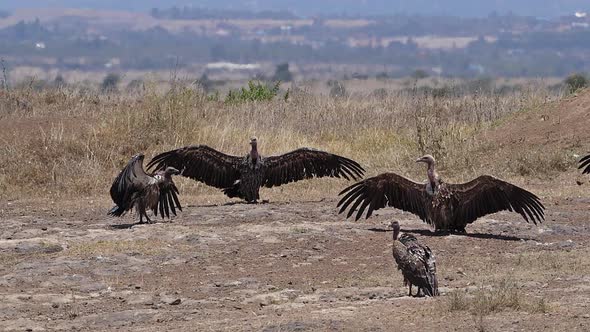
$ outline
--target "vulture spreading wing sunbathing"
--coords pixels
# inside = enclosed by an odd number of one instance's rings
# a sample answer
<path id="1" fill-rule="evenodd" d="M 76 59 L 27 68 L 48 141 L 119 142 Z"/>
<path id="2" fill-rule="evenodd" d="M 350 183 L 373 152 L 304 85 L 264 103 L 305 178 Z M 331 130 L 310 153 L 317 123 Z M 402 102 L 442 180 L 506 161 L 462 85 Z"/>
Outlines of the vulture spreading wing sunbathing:
<path id="1" fill-rule="evenodd" d="M 110 192 L 112 199 L 116 205 L 109 211 L 109 215 L 118 217 L 135 208 L 140 216 L 139 224 L 144 223 L 143 219 L 145 218 L 147 223 L 152 222 L 145 211 L 152 210 L 155 217 L 159 213 L 162 218 L 166 217 L 170 218 L 170 211 L 176 216 L 176 209 L 183 210 L 177 196 L 178 192 L 177 188 L 172 180 L 172 175 L 176 175 L 180 172 L 172 167 L 168 167 L 163 170 L 156 171 L 154 174 L 148 174 L 144 171 L 143 166 L 144 155 L 138 154 L 132 158 L 115 179 L 111 187 Z"/>
<path id="2" fill-rule="evenodd" d="M 364 170 L 358 163 L 350 159 L 322 151 L 308 148 L 301 148 L 282 155 L 265 157 L 259 155 L 257 148 L 257 138 L 251 138 L 251 151 L 245 156 L 234 156 L 225 154 L 205 145 L 189 146 L 166 152 L 156 156 L 148 163 L 148 167 L 155 167 L 156 171 L 172 167 L 182 170 L 180 174 L 214 187 L 219 188 L 230 198 L 238 197 L 250 202 L 256 202 L 259 198 L 259 187 L 272 187 L 314 177 L 333 177 L 357 180 L 363 177 Z"/>
<path id="3" fill-rule="evenodd" d="M 418 291 L 416 296 L 420 296 L 422 293 L 427 296 L 438 296 L 439 294 L 436 273 L 436 263 L 434 255 L 428 246 L 421 244 L 413 235 L 404 234 L 399 238 L 400 227 L 398 222 L 394 221 L 391 225 L 393 229 L 393 256 L 396 263 L 404 278 L 404 284 L 409 287 L 409 296 L 412 296 L 412 285 L 418 286 Z"/>
<path id="4" fill-rule="evenodd" d="M 585 174 L 590 174 L 590 154 L 580 159 L 578 169 L 583 169 L 582 173 Z"/>
<path id="5" fill-rule="evenodd" d="M 426 163 L 428 167 L 427 174 L 429 180 L 425 183 L 418 183 L 394 173 L 384 173 L 357 183 L 343 190 L 339 195 L 344 195 L 338 204 L 341 213 L 350 207 L 346 218 L 351 216 L 357 208 L 356 221 L 367 211 L 366 218 L 370 217 L 373 211 L 387 206 L 391 206 L 414 214 L 427 223 L 434 226 L 436 231 L 448 231 L 465 232 L 466 225 L 485 215 L 505 210 L 512 211 L 520 214 L 527 222 L 531 221 L 535 224 L 544 220 L 544 207 L 537 196 L 519 187 L 491 176 L 485 175 L 463 184 L 451 184 L 443 182 L 435 170 L 435 161 L 432 156 L 427 155 L 415 161 Z"/>

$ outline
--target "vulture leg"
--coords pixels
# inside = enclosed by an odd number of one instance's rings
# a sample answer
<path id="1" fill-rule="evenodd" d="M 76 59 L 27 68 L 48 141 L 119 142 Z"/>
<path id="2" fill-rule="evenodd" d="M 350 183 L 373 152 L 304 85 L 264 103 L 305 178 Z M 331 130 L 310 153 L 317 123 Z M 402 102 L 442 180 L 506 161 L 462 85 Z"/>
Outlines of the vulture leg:
<path id="1" fill-rule="evenodd" d="M 408 282 L 409 288 L 409 295 L 407 296 L 412 297 L 412 284 Z"/>

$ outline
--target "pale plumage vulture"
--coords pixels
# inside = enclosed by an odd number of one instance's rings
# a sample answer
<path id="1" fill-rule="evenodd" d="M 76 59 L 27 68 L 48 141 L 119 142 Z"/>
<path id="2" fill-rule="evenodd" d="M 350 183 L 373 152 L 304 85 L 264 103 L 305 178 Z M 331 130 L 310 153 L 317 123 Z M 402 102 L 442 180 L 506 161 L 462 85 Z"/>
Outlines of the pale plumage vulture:
<path id="1" fill-rule="evenodd" d="M 176 175 L 180 172 L 172 167 L 167 167 L 152 174 L 148 174 L 144 171 L 143 166 L 144 155 L 139 154 L 132 157 L 128 163 L 115 179 L 111 187 L 110 192 L 111 197 L 116 205 L 108 212 L 109 215 L 118 217 L 135 208 L 140 218 L 139 223 L 144 223 L 144 218 L 146 223 L 151 223 L 151 219 L 147 216 L 147 211 L 151 210 L 156 217 L 159 213 L 163 220 L 164 217 L 170 218 L 170 212 L 176 216 L 176 209 L 182 210 L 178 197 L 178 190 L 172 179 L 172 175 Z"/>
<path id="2" fill-rule="evenodd" d="M 256 202 L 259 198 L 259 187 L 273 187 L 305 179 L 327 177 L 332 177 L 356 180 L 362 178 L 364 170 L 358 163 L 350 159 L 326 152 L 309 148 L 301 148 L 281 155 L 264 157 L 259 154 L 257 148 L 257 139 L 253 137 L 250 141 L 251 149 L 246 156 L 235 156 L 225 154 L 205 145 L 188 146 L 162 153 L 154 157 L 148 164 L 148 168 L 155 167 L 156 171 L 172 167 L 179 169 L 181 175 L 220 189 L 230 198 L 237 197 L 250 202 Z"/>
<path id="3" fill-rule="evenodd" d="M 437 277 L 436 274 L 436 264 L 435 257 L 430 248 L 422 244 L 412 235 L 405 233 L 399 238 L 400 227 L 398 222 L 395 221 L 390 224 L 393 229 L 393 245 L 392 252 L 395 261 L 404 278 L 404 284 L 409 287 L 409 296 L 412 296 L 412 285 L 418 286 L 418 290 L 416 296 L 424 295 L 429 296 L 439 296 Z"/>
<path id="4" fill-rule="evenodd" d="M 582 173 L 585 174 L 590 174 L 590 154 L 586 156 L 581 158 L 579 162 L 579 165 L 578 169 L 582 169 Z"/>
<path id="5" fill-rule="evenodd" d="M 532 193 L 519 187 L 489 175 L 483 175 L 469 182 L 460 184 L 450 184 L 442 181 L 436 172 L 434 157 L 427 155 L 415 161 L 426 163 L 428 167 L 427 172 L 428 180 L 424 183 L 419 183 L 394 173 L 384 173 L 364 180 L 346 188 L 339 195 L 344 195 L 338 203 L 341 213 L 349 208 L 347 219 L 357 210 L 356 221 L 366 212 L 366 218 L 370 217 L 374 211 L 384 207 L 389 206 L 415 214 L 426 223 L 434 226 L 436 231 L 465 232 L 466 225 L 485 215 L 505 210 L 512 211 L 520 214 L 527 222 L 531 221 L 536 225 L 544 220 L 544 207 L 539 198 Z"/>

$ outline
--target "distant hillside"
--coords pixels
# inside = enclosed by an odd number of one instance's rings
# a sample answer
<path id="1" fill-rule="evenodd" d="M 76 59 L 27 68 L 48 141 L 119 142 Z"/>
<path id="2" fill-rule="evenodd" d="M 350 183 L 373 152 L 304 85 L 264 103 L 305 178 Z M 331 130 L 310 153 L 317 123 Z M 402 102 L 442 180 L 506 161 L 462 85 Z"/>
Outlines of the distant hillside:
<path id="1" fill-rule="evenodd" d="M 504 14 L 510 12 L 520 15 L 543 17 L 552 17 L 571 14 L 579 10 L 590 11 L 590 0 L 500 0 L 484 1 L 462 0 L 400 0 L 396 1 L 386 0 L 263 0 L 252 1 L 232 0 L 169 0 L 165 2 L 160 0 L 129 0 L 125 1 L 115 0 L 44 0 L 41 6 L 38 0 L 7 0 L 0 2 L 0 9 L 13 9 L 23 7 L 61 7 L 147 11 L 153 7 L 164 8 L 176 6 L 192 5 L 196 7 L 235 9 L 244 9 L 256 11 L 267 10 L 289 10 L 299 15 L 334 14 L 363 15 L 384 15 L 400 13 L 429 15 L 480 16 L 485 16 L 494 11 Z"/>

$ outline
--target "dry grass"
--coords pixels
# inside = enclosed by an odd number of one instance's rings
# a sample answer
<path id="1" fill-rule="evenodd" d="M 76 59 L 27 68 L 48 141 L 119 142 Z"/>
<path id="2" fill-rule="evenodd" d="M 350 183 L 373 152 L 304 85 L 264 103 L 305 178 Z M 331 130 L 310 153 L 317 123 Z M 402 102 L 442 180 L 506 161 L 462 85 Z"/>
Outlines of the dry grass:
<path id="1" fill-rule="evenodd" d="M 69 89 L 36 91 L 27 88 L 0 92 L 0 196 L 5 199 L 17 199 L 27 197 L 70 197 L 105 195 L 114 176 L 133 154 L 144 153 L 148 158 L 159 152 L 188 144 L 206 144 L 230 154 L 246 153 L 248 137 L 255 135 L 259 137 L 263 153 L 270 154 L 285 152 L 301 146 L 315 147 L 353 158 L 363 164 L 371 175 L 386 170 L 392 170 L 421 179 L 421 170 L 411 161 L 423 153 L 435 154 L 446 176 L 453 179 L 465 179 L 485 171 L 501 176 L 528 176 L 532 165 L 546 173 L 565 170 L 572 163 L 559 154 L 546 153 L 530 162 L 526 154 L 513 164 L 510 159 L 512 151 L 492 165 L 472 157 L 472 153 L 488 153 L 494 146 L 479 138 L 482 131 L 509 115 L 522 110 L 536 110 L 549 101 L 549 92 L 539 86 L 504 96 L 481 93 L 458 97 L 436 97 L 404 92 L 391 93 L 385 98 L 370 97 L 332 98 L 301 92 L 293 92 L 288 101 L 254 102 L 231 104 L 210 100 L 199 90 L 177 85 L 167 93 L 158 93 L 156 87 L 147 84 L 146 92 L 139 94 L 99 94 L 86 89 Z M 308 191 L 311 197 L 329 190 L 335 193 L 342 185 L 341 181 L 322 181 L 291 184 L 289 188 Z M 213 189 L 180 179 L 183 194 L 199 195 L 214 193 Z M 270 195 L 284 195 L 289 189 L 278 188 L 269 191 Z"/>
<path id="2" fill-rule="evenodd" d="M 110 256 L 117 254 L 126 254 L 135 253 L 143 255 L 156 255 L 164 252 L 166 247 L 166 243 L 160 240 L 152 239 L 140 239 L 136 240 L 104 240 L 91 242 L 79 243 L 73 245 L 67 250 L 67 254 L 78 257 L 87 257 Z"/>
<path id="3" fill-rule="evenodd" d="M 490 287 L 480 287 L 474 293 L 469 293 L 460 290 L 452 292 L 446 299 L 446 303 L 447 311 L 451 312 L 460 311 L 467 311 L 476 316 L 485 316 L 507 310 L 518 311 L 522 311 L 530 313 L 547 313 L 551 308 L 544 298 L 536 298 L 527 294 L 510 279 L 504 279 L 494 282 Z"/>

